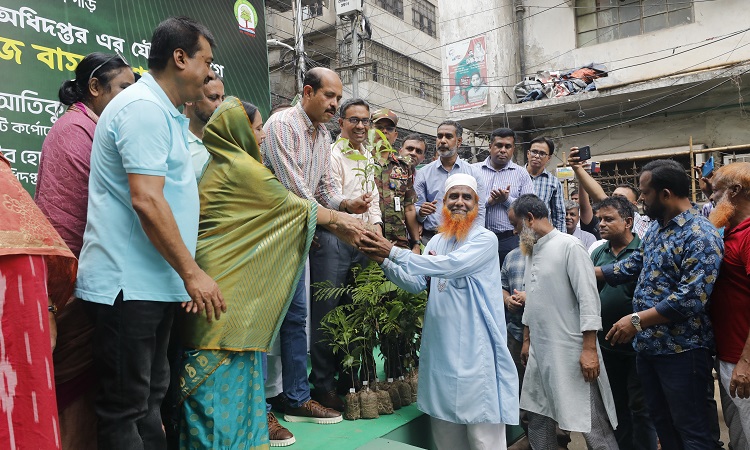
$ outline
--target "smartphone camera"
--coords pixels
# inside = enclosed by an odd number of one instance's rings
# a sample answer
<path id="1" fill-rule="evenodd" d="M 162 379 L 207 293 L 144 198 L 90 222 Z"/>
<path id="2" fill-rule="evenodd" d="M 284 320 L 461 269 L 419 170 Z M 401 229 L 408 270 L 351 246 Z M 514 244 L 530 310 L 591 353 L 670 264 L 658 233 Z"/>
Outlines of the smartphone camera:
<path id="1" fill-rule="evenodd" d="M 590 146 L 583 146 L 578 148 L 578 156 L 581 161 L 590 160 L 591 156 Z"/>

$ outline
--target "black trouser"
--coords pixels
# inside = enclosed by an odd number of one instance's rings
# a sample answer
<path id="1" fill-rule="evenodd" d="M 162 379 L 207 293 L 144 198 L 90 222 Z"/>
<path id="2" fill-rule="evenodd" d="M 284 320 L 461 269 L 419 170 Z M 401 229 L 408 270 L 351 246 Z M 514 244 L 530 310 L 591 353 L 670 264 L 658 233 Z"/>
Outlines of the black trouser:
<path id="1" fill-rule="evenodd" d="M 124 301 L 121 291 L 112 306 L 87 302 L 87 308 L 94 324 L 93 357 L 96 370 L 100 380 L 100 386 L 95 408 L 98 420 L 98 448 L 104 450 L 161 450 L 167 447 L 161 420 L 160 407 L 169 384 L 169 365 L 166 352 L 175 309 L 175 303 L 151 301 Z"/>

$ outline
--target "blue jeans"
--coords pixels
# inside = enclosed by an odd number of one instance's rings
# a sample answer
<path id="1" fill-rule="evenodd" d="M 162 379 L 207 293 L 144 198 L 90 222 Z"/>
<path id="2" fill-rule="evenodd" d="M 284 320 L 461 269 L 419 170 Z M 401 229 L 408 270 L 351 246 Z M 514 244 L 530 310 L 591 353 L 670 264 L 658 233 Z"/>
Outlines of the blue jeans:
<path id="1" fill-rule="evenodd" d="M 714 448 L 715 443 L 710 430 L 706 392 L 706 387 L 711 380 L 712 359 L 708 349 L 695 349 L 679 353 L 666 355 L 653 355 L 637 354 L 637 371 L 642 383 L 644 393 L 649 402 L 649 408 L 663 450 L 704 450 Z"/>
<path id="2" fill-rule="evenodd" d="M 279 335 L 281 350 L 283 386 L 284 395 L 288 398 L 290 406 L 295 408 L 310 400 L 310 390 L 307 378 L 307 335 L 305 330 L 307 315 L 307 308 L 305 282 L 305 277 L 303 273 L 298 284 L 287 312 L 281 326 Z"/>

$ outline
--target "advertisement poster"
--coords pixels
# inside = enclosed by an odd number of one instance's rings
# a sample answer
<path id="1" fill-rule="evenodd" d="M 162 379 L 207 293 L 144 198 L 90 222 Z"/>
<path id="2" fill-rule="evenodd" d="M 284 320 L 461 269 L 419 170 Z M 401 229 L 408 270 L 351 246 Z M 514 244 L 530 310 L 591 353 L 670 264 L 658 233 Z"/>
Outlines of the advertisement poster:
<path id="1" fill-rule="evenodd" d="M 35 191 L 42 144 L 51 127 L 65 110 L 59 103 L 58 91 L 63 81 L 75 77 L 74 71 L 78 63 L 90 52 L 121 53 L 136 73 L 146 72 L 152 32 L 159 22 L 170 16 L 188 16 L 200 21 L 210 29 L 216 40 L 213 69 L 224 81 L 226 93 L 254 103 L 266 118 L 270 107 L 269 77 L 262 0 L 220 0 L 208 2 L 201 0 L 39 0 L 4 0 L 0 9 L 0 73 L 4 74 L 0 87 L 0 151 L 10 162 L 15 175 L 32 195 Z"/>
<path id="2" fill-rule="evenodd" d="M 460 111 L 483 106 L 487 104 L 488 91 L 487 82 L 487 63 L 486 59 L 487 51 L 485 37 L 481 36 L 452 44 L 446 47 L 446 64 L 450 82 L 450 111 Z"/>

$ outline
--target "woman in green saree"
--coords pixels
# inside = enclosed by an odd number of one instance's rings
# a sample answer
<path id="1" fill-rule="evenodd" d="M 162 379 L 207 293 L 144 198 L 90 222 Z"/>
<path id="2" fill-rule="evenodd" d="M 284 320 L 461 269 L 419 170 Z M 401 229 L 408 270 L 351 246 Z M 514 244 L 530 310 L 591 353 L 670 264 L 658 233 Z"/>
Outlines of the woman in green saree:
<path id="1" fill-rule="evenodd" d="M 218 321 L 208 322 L 195 315 L 182 315 L 184 353 L 179 380 L 181 411 L 180 428 L 180 449 L 267 449 L 269 442 L 260 353 L 267 351 L 281 324 L 304 266 L 317 223 L 336 231 L 338 213 L 321 207 L 314 202 L 301 199 L 288 191 L 262 163 L 259 145 L 264 136 L 261 115 L 253 105 L 228 97 L 216 111 L 206 126 L 203 141 L 211 157 L 199 181 L 201 207 L 196 262 L 219 284 L 227 305 L 227 310 Z"/>

